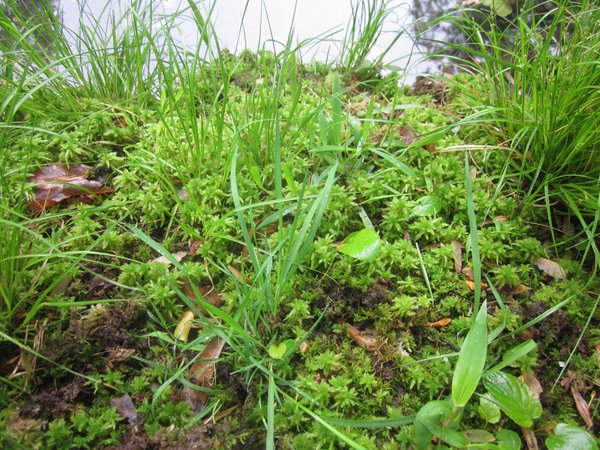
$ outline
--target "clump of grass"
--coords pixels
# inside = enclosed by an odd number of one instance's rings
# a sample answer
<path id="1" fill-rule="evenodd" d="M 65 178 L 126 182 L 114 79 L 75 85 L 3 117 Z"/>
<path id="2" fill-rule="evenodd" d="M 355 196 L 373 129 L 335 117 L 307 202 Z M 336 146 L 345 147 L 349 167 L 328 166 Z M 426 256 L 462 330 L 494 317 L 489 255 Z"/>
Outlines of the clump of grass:
<path id="1" fill-rule="evenodd" d="M 371 53 L 382 34 L 384 23 L 393 13 L 393 6 L 391 0 L 353 0 L 351 4 L 352 10 L 351 16 L 346 28 L 346 32 L 341 47 L 338 66 L 346 72 L 358 72 L 362 71 L 372 76 L 379 72 L 382 62 L 401 35 L 401 31 L 395 31 L 392 39 L 378 56 L 370 61 Z"/>
<path id="2" fill-rule="evenodd" d="M 524 3 L 508 28 L 493 15 L 476 10 L 462 11 L 457 15 L 445 16 L 470 38 L 467 44 L 450 44 L 465 56 L 456 62 L 477 76 L 477 83 L 456 85 L 468 100 L 469 108 L 477 113 L 485 111 L 486 123 L 482 129 L 495 142 L 509 145 L 511 150 L 504 172 L 507 187 L 518 192 L 524 207 L 541 207 L 546 209 L 550 225 L 572 220 L 578 222 L 588 242 L 582 247 L 583 259 L 591 252 L 595 254 L 596 268 L 600 267 L 600 254 L 593 237 L 597 230 L 600 201 L 600 116 L 596 113 L 600 106 L 600 69 L 598 59 L 600 44 L 600 8 L 591 1 L 548 3 L 547 12 L 542 12 L 541 6 L 531 1 Z"/>

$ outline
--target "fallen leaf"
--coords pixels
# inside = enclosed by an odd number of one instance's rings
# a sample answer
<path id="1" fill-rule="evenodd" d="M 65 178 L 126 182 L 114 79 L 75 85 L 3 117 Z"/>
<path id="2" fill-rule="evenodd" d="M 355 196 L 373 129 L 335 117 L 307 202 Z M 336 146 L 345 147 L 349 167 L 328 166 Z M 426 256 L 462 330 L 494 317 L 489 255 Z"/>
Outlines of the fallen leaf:
<path id="1" fill-rule="evenodd" d="M 474 281 L 469 279 L 464 279 L 465 282 L 471 290 L 475 291 L 475 283 Z M 481 283 L 481 289 L 485 290 L 486 288 L 487 290 L 488 286 L 486 283 L 482 282 Z"/>
<path id="2" fill-rule="evenodd" d="M 566 279 L 566 273 L 562 267 L 557 263 L 546 258 L 538 257 L 533 261 L 536 266 L 542 271 L 553 278 L 558 279 Z"/>
<path id="3" fill-rule="evenodd" d="M 200 294 L 206 303 L 216 307 L 220 306 L 222 302 L 222 294 L 215 291 L 214 287 L 209 285 L 200 286 L 197 290 Z M 183 282 L 182 290 L 184 294 L 188 297 L 192 299 L 197 299 L 196 294 L 189 281 L 184 278 L 179 279 Z M 199 312 L 205 315 L 208 315 L 208 313 L 205 309 L 198 305 Z"/>
<path id="4" fill-rule="evenodd" d="M 112 398 L 110 401 L 110 405 L 116 409 L 122 417 L 128 420 L 130 426 L 133 427 L 137 424 L 138 420 L 138 414 L 134 404 L 129 394 L 124 394 L 123 396 L 119 397 Z"/>
<path id="5" fill-rule="evenodd" d="M 94 202 L 96 195 L 112 192 L 112 188 L 103 185 L 102 180 L 91 180 L 87 179 L 91 167 L 83 164 L 69 165 L 54 164 L 42 168 L 36 171 L 29 181 L 37 185 L 34 200 L 30 201 L 30 206 L 37 212 L 47 209 L 67 200 L 89 203 Z"/>
<path id="6" fill-rule="evenodd" d="M 183 201 L 189 199 L 190 197 L 185 187 L 178 190 L 177 194 L 179 199 Z"/>
<path id="7" fill-rule="evenodd" d="M 189 248 L 188 253 L 190 256 L 195 256 L 204 243 L 203 241 L 199 240 L 192 240 L 188 241 L 188 243 Z"/>
<path id="8" fill-rule="evenodd" d="M 532 429 L 530 428 L 524 428 L 524 427 L 520 430 L 522 430 L 523 436 L 525 440 L 528 450 L 538 450 L 538 445 L 536 437 Z"/>
<path id="9" fill-rule="evenodd" d="M 124 117 L 119 115 L 113 115 L 111 118 L 115 126 L 117 126 L 121 128 L 123 128 L 127 127 L 127 123 Z"/>
<path id="10" fill-rule="evenodd" d="M 399 131 L 400 142 L 401 141 L 408 146 L 413 143 L 417 141 L 420 137 L 412 129 L 406 126 L 403 126 Z"/>
<path id="11" fill-rule="evenodd" d="M 227 266 L 227 267 L 231 273 L 238 281 L 243 282 L 244 280 L 243 276 L 239 270 L 238 270 L 234 267 L 230 265 Z"/>
<path id="12" fill-rule="evenodd" d="M 462 249 L 463 245 L 460 242 L 456 241 L 452 241 L 451 243 L 454 249 L 454 269 L 457 274 L 461 274 L 462 270 L 463 270 L 462 265 Z"/>
<path id="13" fill-rule="evenodd" d="M 116 347 L 118 348 L 112 348 L 108 350 L 108 355 L 106 364 L 109 369 L 114 367 L 115 363 L 122 362 L 129 360 L 136 350 L 131 348 Z"/>
<path id="14" fill-rule="evenodd" d="M 462 270 L 462 272 L 468 280 L 474 281 L 474 272 L 472 268 L 470 267 L 464 267 Z"/>
<path id="15" fill-rule="evenodd" d="M 503 290 L 503 292 L 509 295 L 516 295 L 529 292 L 531 291 L 531 288 L 522 284 L 516 284 L 518 285 L 512 287 L 505 290 Z"/>
<path id="16" fill-rule="evenodd" d="M 470 179 L 474 181 L 477 177 L 477 168 L 474 166 L 473 166 L 470 171 Z"/>
<path id="17" fill-rule="evenodd" d="M 510 219 L 506 216 L 497 216 L 493 218 L 485 220 L 482 224 L 482 226 L 486 226 L 494 223 L 501 222 L 508 222 Z"/>
<path id="18" fill-rule="evenodd" d="M 232 413 L 233 411 L 237 409 L 238 405 L 234 405 L 224 410 L 220 413 L 213 417 L 212 416 L 206 419 L 204 422 L 205 425 L 211 423 L 215 423 L 220 420 Z"/>
<path id="19" fill-rule="evenodd" d="M 589 407 L 587 403 L 580 393 L 578 389 L 572 384 L 570 389 L 574 400 L 575 404 L 580 416 L 585 424 L 586 428 L 590 429 L 593 428 L 594 424 L 590 411 Z"/>
<path id="20" fill-rule="evenodd" d="M 30 436 L 34 433 L 39 432 L 42 428 L 43 421 L 40 419 L 35 419 L 24 417 L 26 415 L 21 415 L 19 408 L 13 410 L 8 418 L 6 419 L 5 426 L 6 431 L 15 436 L 20 438 L 24 438 Z"/>
<path id="21" fill-rule="evenodd" d="M 374 348 L 376 344 L 376 340 L 373 336 L 366 334 L 362 333 L 358 328 L 348 324 L 347 331 L 351 338 L 361 347 L 366 348 L 370 350 Z"/>
<path id="22" fill-rule="evenodd" d="M 208 343 L 200 355 L 199 361 L 192 365 L 190 373 L 195 384 L 201 387 L 206 387 L 208 388 L 212 386 L 215 373 L 215 362 L 219 357 L 225 343 L 223 339 L 215 335 Z M 195 393 L 196 399 L 205 405 L 209 395 L 207 392 L 197 390 Z"/>
<path id="23" fill-rule="evenodd" d="M 179 251 L 172 254 L 172 255 L 178 263 L 179 262 L 185 257 L 188 256 L 188 253 L 184 251 Z M 171 265 L 171 261 L 164 256 L 160 256 L 152 260 L 152 262 L 155 262 L 167 265 Z"/>
<path id="24" fill-rule="evenodd" d="M 543 391 L 541 384 L 535 376 L 533 372 L 522 373 L 519 378 L 527 385 L 538 399 L 540 399 L 540 396 Z"/>
<path id="25" fill-rule="evenodd" d="M 444 327 L 450 324 L 452 320 L 451 318 L 445 318 L 434 322 L 428 322 L 424 324 L 424 326 L 429 327 Z"/>
<path id="26" fill-rule="evenodd" d="M 174 332 L 174 338 L 178 339 L 184 343 L 187 343 L 190 330 L 192 326 L 194 318 L 194 314 L 191 310 L 187 310 L 183 315 L 176 328 Z"/>

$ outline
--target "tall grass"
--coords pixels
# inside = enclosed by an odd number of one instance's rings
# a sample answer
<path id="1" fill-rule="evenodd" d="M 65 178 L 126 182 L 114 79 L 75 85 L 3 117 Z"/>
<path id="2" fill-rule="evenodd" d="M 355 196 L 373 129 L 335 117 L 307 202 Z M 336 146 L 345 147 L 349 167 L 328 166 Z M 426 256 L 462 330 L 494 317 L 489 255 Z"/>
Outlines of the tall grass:
<path id="1" fill-rule="evenodd" d="M 560 2 L 541 5 L 528 1 L 521 5 L 508 27 L 500 24 L 494 15 L 475 10 L 466 10 L 442 19 L 450 21 L 469 37 L 468 44 L 450 44 L 453 48 L 466 56 L 455 61 L 478 77 L 475 83 L 456 86 L 468 99 L 471 110 L 478 112 L 487 109 L 486 117 L 489 125 L 482 128 L 494 142 L 510 144 L 511 152 L 505 172 L 511 175 L 503 180 L 511 190 L 518 192 L 524 207 L 540 207 L 546 210 L 549 223 L 558 230 L 563 222 L 573 221 L 578 224 L 585 241 L 581 251 L 582 260 L 589 255 L 594 256 L 596 269 L 600 267 L 600 255 L 595 237 L 597 230 L 600 200 L 600 115 L 597 111 L 600 107 L 600 9 L 596 3 L 585 0 L 574 2 Z M 554 235 L 555 243 L 567 241 L 562 236 Z"/>
<path id="2" fill-rule="evenodd" d="M 352 11 L 350 19 L 346 27 L 345 35 L 343 39 L 339 57 L 339 66 L 344 70 L 350 72 L 363 71 L 375 76 L 379 71 L 383 60 L 403 33 L 399 30 L 394 31 L 392 39 L 376 57 L 371 53 L 384 31 L 384 22 L 392 16 L 393 6 L 391 0 L 351 0 Z"/>

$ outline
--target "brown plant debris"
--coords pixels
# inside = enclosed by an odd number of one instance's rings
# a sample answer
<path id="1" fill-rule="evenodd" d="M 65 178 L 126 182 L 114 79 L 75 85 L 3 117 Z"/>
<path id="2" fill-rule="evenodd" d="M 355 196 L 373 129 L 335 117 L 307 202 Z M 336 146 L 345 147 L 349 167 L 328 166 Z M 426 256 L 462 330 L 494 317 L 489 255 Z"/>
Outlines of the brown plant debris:
<path id="1" fill-rule="evenodd" d="M 213 384 L 215 373 L 215 365 L 216 361 L 219 357 L 225 343 L 223 339 L 215 335 L 208 343 L 200 355 L 199 362 L 192 365 L 190 373 L 191 373 L 194 383 L 201 387 L 211 387 Z M 203 391 L 198 390 L 194 392 L 198 401 L 205 405 L 208 398 L 209 394 Z"/>
<path id="2" fill-rule="evenodd" d="M 97 195 L 109 193 L 113 191 L 113 189 L 104 185 L 102 179 L 94 180 L 89 180 L 88 175 L 92 167 L 82 164 L 71 165 L 53 164 L 42 168 L 36 171 L 29 181 L 37 185 L 34 199 L 30 203 L 31 208 L 38 212 L 57 205 L 60 203 L 68 200 L 72 202 L 92 203 L 95 199 Z"/>

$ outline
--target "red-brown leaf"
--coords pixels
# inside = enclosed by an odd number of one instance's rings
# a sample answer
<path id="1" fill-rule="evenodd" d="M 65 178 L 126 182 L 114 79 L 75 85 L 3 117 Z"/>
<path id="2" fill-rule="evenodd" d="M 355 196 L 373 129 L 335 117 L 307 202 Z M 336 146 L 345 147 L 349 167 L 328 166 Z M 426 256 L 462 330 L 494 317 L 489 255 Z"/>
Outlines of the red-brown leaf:
<path id="1" fill-rule="evenodd" d="M 580 416 L 585 424 L 586 428 L 590 429 L 593 428 L 594 424 L 590 411 L 589 406 L 576 387 L 572 385 L 570 389 L 574 400 L 575 404 Z"/>
<path id="2" fill-rule="evenodd" d="M 212 386 L 215 373 L 215 362 L 219 357 L 225 343 L 223 339 L 217 336 L 212 338 L 202 352 L 197 363 L 193 364 L 191 368 L 191 374 L 196 385 L 203 387 L 210 387 Z M 197 390 L 195 394 L 198 401 L 205 405 L 208 398 L 209 394 L 205 392 Z"/>
<path id="3" fill-rule="evenodd" d="M 434 322 L 428 322 L 424 324 L 424 326 L 429 327 L 444 327 L 450 324 L 452 320 L 451 318 L 444 318 Z"/>
<path id="4" fill-rule="evenodd" d="M 348 324 L 347 331 L 350 336 L 359 346 L 364 348 L 373 349 L 376 345 L 376 339 L 373 337 L 360 331 L 359 329 L 351 325 Z"/>
<path id="5" fill-rule="evenodd" d="M 112 192 L 112 188 L 104 186 L 102 181 L 86 179 L 92 167 L 81 164 L 67 166 L 67 165 L 54 164 L 45 167 L 35 172 L 29 181 L 33 183 L 37 184 L 35 199 L 30 202 L 31 208 L 38 212 L 56 205 L 64 201 L 69 200 L 89 203 L 93 201 L 96 195 Z"/>

